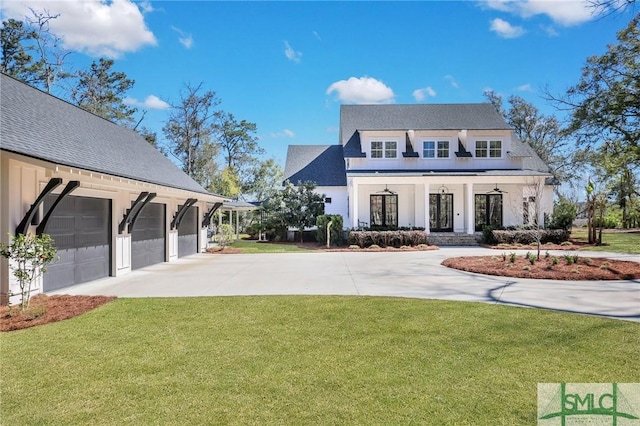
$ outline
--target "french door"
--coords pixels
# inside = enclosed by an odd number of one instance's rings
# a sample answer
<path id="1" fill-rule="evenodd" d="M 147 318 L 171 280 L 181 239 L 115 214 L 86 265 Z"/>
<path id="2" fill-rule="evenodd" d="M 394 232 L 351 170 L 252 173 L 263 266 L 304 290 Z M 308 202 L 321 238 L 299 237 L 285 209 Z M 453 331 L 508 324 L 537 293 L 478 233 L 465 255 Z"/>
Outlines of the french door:
<path id="1" fill-rule="evenodd" d="M 496 228 L 502 227 L 503 223 L 503 213 L 502 194 L 475 194 L 475 231 L 482 231 L 483 226 L 487 225 Z"/>
<path id="2" fill-rule="evenodd" d="M 435 232 L 453 232 L 453 194 L 430 194 L 429 199 L 430 227 L 430 231 Z"/>

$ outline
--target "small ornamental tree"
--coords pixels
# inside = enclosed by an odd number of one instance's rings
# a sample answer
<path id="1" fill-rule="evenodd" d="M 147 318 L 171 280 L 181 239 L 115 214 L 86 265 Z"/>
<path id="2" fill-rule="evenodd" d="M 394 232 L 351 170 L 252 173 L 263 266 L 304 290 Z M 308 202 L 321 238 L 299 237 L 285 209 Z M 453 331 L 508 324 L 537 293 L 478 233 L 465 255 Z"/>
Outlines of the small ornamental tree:
<path id="1" fill-rule="evenodd" d="M 0 255 L 8 259 L 9 268 L 11 269 L 19 284 L 21 297 L 20 308 L 23 311 L 29 307 L 30 295 L 35 282 L 46 270 L 46 266 L 56 258 L 57 251 L 55 247 L 53 239 L 47 234 L 43 234 L 39 236 L 30 234 L 25 235 L 19 234 L 11 239 L 10 245 L 0 244 Z M 10 297 L 15 294 L 9 294 Z"/>
<path id="2" fill-rule="evenodd" d="M 268 226 L 281 230 L 288 227 L 297 228 L 300 233 L 301 243 L 304 229 L 316 225 L 316 218 L 324 213 L 324 195 L 319 194 L 314 191 L 316 187 L 313 182 L 299 182 L 295 187 L 291 182 L 286 181 L 282 189 L 273 193 L 269 200 L 262 205 L 267 219 Z"/>
<path id="3" fill-rule="evenodd" d="M 551 221 L 549 227 L 552 229 L 556 229 L 571 230 L 574 221 L 577 214 L 577 207 L 576 203 L 563 196 L 559 196 L 559 199 L 555 202 Z"/>
<path id="4" fill-rule="evenodd" d="M 218 243 L 223 249 L 231 243 L 235 235 L 233 228 L 230 224 L 220 224 L 218 231 L 218 236 L 219 238 Z"/>

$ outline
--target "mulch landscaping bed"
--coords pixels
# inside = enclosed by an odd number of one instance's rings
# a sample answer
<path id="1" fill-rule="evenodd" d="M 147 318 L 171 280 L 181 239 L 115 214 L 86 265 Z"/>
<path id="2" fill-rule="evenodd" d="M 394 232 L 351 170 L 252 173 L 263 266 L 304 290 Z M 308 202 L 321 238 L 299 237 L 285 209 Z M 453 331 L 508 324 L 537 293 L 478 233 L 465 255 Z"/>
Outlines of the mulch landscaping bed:
<path id="1" fill-rule="evenodd" d="M 90 296 L 56 295 L 50 296 L 39 294 L 31 298 L 30 306 L 22 313 L 19 306 L 10 307 L 6 306 L 0 306 L 0 332 L 11 331 L 68 319 L 82 314 L 116 299 L 116 297 L 110 296 Z"/>
<path id="2" fill-rule="evenodd" d="M 627 280 L 640 279 L 640 263 L 602 258 L 592 258 L 579 256 L 576 261 L 569 261 L 563 256 L 557 257 L 557 264 L 553 264 L 553 256 L 546 257 L 543 255 L 532 264 L 524 255 L 517 255 L 513 264 L 508 253 L 505 261 L 502 256 L 469 256 L 445 259 L 442 263 L 444 266 L 465 271 L 490 275 L 523 278 L 562 280 Z"/>

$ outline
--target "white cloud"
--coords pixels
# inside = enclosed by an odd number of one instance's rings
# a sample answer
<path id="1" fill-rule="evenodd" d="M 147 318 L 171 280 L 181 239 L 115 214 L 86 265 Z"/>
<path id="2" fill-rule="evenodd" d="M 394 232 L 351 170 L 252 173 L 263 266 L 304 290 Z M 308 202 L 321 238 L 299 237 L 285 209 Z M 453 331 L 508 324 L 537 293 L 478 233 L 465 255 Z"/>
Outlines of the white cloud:
<path id="1" fill-rule="evenodd" d="M 443 78 L 446 80 L 451 84 L 451 86 L 457 89 L 459 88 L 459 85 L 455 79 L 452 75 L 447 75 Z"/>
<path id="2" fill-rule="evenodd" d="M 516 91 L 523 92 L 534 92 L 534 90 L 532 86 L 529 83 L 518 86 L 516 89 Z"/>
<path id="3" fill-rule="evenodd" d="M 486 3 L 486 6 L 492 9 L 510 13 L 523 18 L 527 18 L 538 15 L 546 15 L 555 23 L 565 26 L 577 25 L 591 20 L 597 17 L 593 13 L 588 1 L 580 0 L 491 0 Z"/>
<path id="4" fill-rule="evenodd" d="M 313 31 L 312 33 L 315 38 L 320 41 L 322 41 L 322 39 L 318 32 L 317 31 Z"/>
<path id="5" fill-rule="evenodd" d="M 12 1 L 6 1 L 2 2 L 3 19 L 12 18 L 21 20 L 32 16 L 29 7 L 40 12 L 46 11 L 52 15 L 60 14 L 58 18 L 49 21 L 51 31 L 62 39 L 65 49 L 81 51 L 93 56 L 103 56 L 111 58 L 120 57 L 123 53 L 136 51 L 147 45 L 158 45 L 153 33 L 147 28 L 143 14 L 138 6 L 130 0 L 114 0 L 108 3 L 100 0 L 67 1 L 31 0 L 25 0 L 24 2 Z M 144 3 L 140 6 L 145 10 L 149 10 L 148 4 Z"/>
<path id="6" fill-rule="evenodd" d="M 332 83 L 326 91 L 327 96 L 335 91 L 339 100 L 346 103 L 365 104 L 386 104 L 394 102 L 394 94 L 392 90 L 382 82 L 374 78 L 366 77 L 357 78 L 351 77 L 347 80 L 342 80 Z"/>
<path id="7" fill-rule="evenodd" d="M 172 30 L 173 30 L 179 34 L 179 41 L 186 49 L 190 49 L 192 47 L 193 43 L 193 38 L 191 34 L 186 33 L 180 29 L 172 26 Z"/>
<path id="8" fill-rule="evenodd" d="M 156 10 L 149 1 L 141 1 L 137 3 L 139 4 L 138 5 L 144 14 L 149 13 L 156 11 Z"/>
<path id="9" fill-rule="evenodd" d="M 541 25 L 540 28 L 550 37 L 556 37 L 560 35 L 552 25 Z"/>
<path id="10" fill-rule="evenodd" d="M 496 18 L 491 21 L 490 30 L 494 32 L 499 36 L 503 38 L 516 38 L 522 36 L 525 32 L 524 28 L 517 26 L 512 26 L 510 23 L 499 18 Z"/>
<path id="11" fill-rule="evenodd" d="M 285 130 L 275 133 L 271 133 L 270 136 L 272 138 L 285 138 L 283 137 L 290 138 L 295 138 L 295 133 L 292 131 L 288 129 L 283 129 Z"/>
<path id="12" fill-rule="evenodd" d="M 296 51 L 292 48 L 288 42 L 289 41 L 284 41 L 285 47 L 285 56 L 291 61 L 298 63 L 301 61 L 302 52 Z"/>
<path id="13" fill-rule="evenodd" d="M 436 92 L 432 87 L 428 86 L 428 87 L 420 89 L 416 89 L 412 94 L 416 101 L 422 101 L 427 97 L 435 97 L 437 93 Z"/>
<path id="14" fill-rule="evenodd" d="M 155 110 L 165 110 L 170 108 L 170 105 L 166 102 L 154 95 L 149 95 L 142 102 L 134 98 L 126 97 L 123 102 L 128 105 L 136 106 L 141 107 L 148 109 Z"/>

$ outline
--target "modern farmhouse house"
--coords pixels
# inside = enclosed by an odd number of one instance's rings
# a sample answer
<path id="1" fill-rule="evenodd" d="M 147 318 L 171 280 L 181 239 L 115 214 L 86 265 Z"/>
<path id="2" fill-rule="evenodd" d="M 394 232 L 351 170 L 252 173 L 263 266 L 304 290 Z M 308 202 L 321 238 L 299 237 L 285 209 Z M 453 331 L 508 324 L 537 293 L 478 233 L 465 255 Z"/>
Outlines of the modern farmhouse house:
<path id="1" fill-rule="evenodd" d="M 490 103 L 477 104 L 352 105 L 341 106 L 339 145 L 289 145 L 284 176 L 294 184 L 300 181 L 315 181 L 318 192 L 325 194 L 325 213 L 343 215 L 345 228 L 380 227 L 419 227 L 433 233 L 473 234 L 482 230 L 483 225 L 508 226 L 532 224 L 536 219 L 543 223 L 544 214 L 553 212 L 553 189 L 548 168 L 528 145 L 515 138 L 511 129 Z"/>
<path id="2" fill-rule="evenodd" d="M 212 215 L 226 200 L 205 190 L 134 131 L 108 121 L 5 75 L 0 73 L 0 240 L 7 244 L 10 235 L 48 233 L 54 238 L 60 260 L 50 265 L 37 291 L 47 291 L 111 276 L 118 276 L 149 265 L 169 261 L 204 250 L 207 243 L 206 229 Z M 0 289 L 2 301 L 6 302 L 8 294 L 17 292 L 5 258 L 0 260 Z"/>

